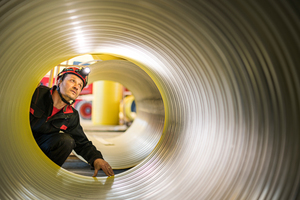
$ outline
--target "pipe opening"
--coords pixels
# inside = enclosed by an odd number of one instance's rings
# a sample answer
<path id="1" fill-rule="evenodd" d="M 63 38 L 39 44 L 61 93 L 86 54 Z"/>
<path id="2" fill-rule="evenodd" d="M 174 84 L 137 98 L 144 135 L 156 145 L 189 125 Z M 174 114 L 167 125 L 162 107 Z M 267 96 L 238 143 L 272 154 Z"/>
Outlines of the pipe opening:
<path id="1" fill-rule="evenodd" d="M 164 115 L 163 102 L 160 93 L 152 79 L 138 66 L 126 60 L 107 55 L 97 55 L 97 58 L 101 57 L 101 60 L 80 62 L 75 60 L 91 59 L 92 55 L 84 55 L 62 62 L 45 75 L 39 84 L 50 88 L 57 84 L 56 76 L 64 67 L 80 67 L 81 64 L 88 65 L 91 71 L 88 79 L 89 83 L 82 91 L 72 106 L 79 112 L 82 127 L 87 137 L 97 149 L 101 151 L 105 159 L 117 172 L 126 170 L 132 168 L 148 156 L 157 144 L 162 134 L 164 121 Z M 70 156 L 70 161 L 74 162 L 73 156 L 75 156 L 87 164 L 87 161 L 73 150 Z M 81 173 L 73 169 L 71 163 L 65 163 L 62 167 L 79 174 Z M 103 61 L 103 57 L 110 58 Z M 79 167 L 85 166 L 79 163 Z"/>

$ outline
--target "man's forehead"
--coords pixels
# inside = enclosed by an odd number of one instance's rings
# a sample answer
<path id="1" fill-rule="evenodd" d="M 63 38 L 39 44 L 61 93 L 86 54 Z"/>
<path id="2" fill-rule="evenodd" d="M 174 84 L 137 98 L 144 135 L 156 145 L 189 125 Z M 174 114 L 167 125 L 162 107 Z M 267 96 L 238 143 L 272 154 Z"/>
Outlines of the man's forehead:
<path id="1" fill-rule="evenodd" d="M 65 74 L 67 75 L 66 78 L 71 79 L 71 78 L 76 80 L 83 84 L 83 83 L 82 79 L 77 76 L 73 74 Z"/>

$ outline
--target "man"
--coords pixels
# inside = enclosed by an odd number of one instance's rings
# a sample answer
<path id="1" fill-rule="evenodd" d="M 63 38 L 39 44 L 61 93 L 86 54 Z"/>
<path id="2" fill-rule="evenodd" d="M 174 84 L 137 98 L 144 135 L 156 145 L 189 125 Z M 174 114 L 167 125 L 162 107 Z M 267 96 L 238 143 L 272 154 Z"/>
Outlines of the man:
<path id="1" fill-rule="evenodd" d="M 87 138 L 83 131 L 79 121 L 79 113 L 71 106 L 79 95 L 81 91 L 87 84 L 88 68 L 80 68 L 70 67 L 62 70 L 57 77 L 57 86 L 50 88 L 43 86 L 39 86 L 36 90 L 32 98 L 30 112 L 30 123 L 34 138 L 41 149 L 50 159 L 61 167 L 73 149 L 87 161 L 95 169 L 93 177 L 95 177 L 101 168 L 107 176 L 113 176 L 114 173 L 111 167 L 103 158 L 102 154 L 96 148 Z"/>

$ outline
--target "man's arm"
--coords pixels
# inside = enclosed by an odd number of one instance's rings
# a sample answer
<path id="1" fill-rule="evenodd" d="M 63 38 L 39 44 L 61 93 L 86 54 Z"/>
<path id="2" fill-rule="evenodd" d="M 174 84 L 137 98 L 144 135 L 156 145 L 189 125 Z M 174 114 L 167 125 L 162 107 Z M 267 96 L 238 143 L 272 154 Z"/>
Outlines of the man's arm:
<path id="1" fill-rule="evenodd" d="M 76 127 L 70 131 L 71 136 L 75 139 L 76 146 L 74 149 L 76 153 L 83 157 L 95 170 L 95 172 L 93 176 L 95 177 L 100 169 L 102 169 L 104 173 L 108 176 L 113 176 L 114 174 L 110 165 L 104 160 L 102 155 L 100 151 L 98 151 L 94 145 L 88 139 L 84 133 L 82 128 L 80 124 L 79 123 L 79 116 L 78 119 Z"/>

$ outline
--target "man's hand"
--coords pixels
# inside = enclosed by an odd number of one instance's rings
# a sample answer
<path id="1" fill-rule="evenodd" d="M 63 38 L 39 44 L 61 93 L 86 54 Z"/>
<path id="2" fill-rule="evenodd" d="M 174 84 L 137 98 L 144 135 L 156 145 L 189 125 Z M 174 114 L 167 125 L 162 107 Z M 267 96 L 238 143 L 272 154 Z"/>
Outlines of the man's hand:
<path id="1" fill-rule="evenodd" d="M 114 176 L 114 173 L 111 167 L 107 162 L 102 159 L 99 158 L 95 160 L 93 164 L 94 166 L 95 171 L 93 177 L 96 177 L 98 173 L 99 170 L 102 169 L 104 173 L 108 176 Z"/>

